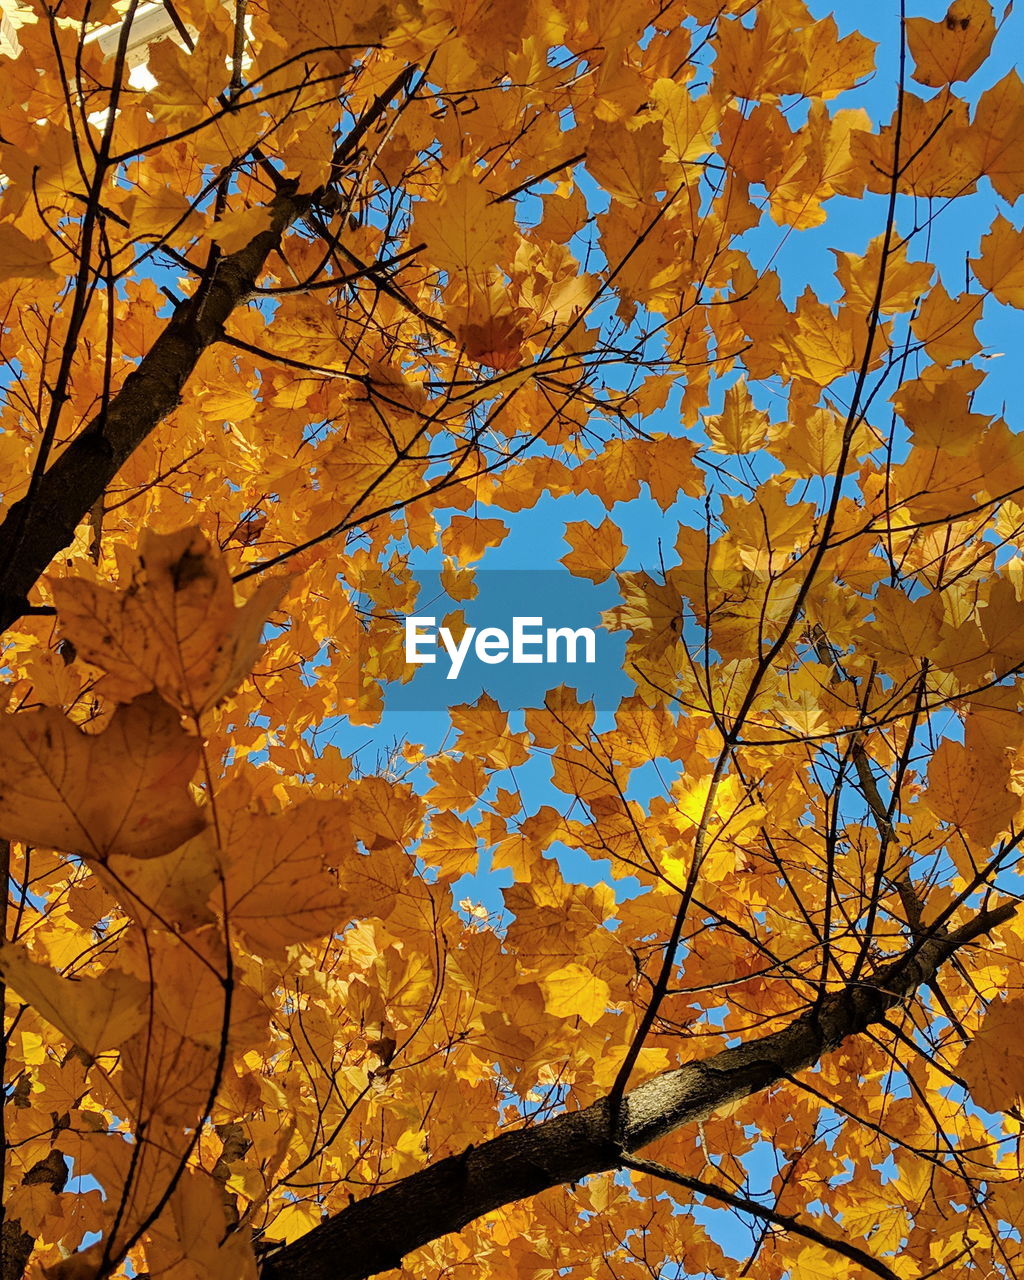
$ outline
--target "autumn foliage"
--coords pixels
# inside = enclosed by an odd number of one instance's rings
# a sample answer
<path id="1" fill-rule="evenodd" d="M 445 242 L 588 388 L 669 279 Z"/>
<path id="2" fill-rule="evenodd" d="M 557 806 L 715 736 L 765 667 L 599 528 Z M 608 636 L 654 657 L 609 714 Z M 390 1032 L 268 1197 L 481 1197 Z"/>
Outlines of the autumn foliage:
<path id="1" fill-rule="evenodd" d="M 881 44 L 801 0 L 2 0 L 0 100 L 0 495 L 0 854 L 8 887 L 0 964 L 5 998 L 2 1279 L 353 1280 L 397 1267 L 421 1280 L 892 1277 L 1014 1278 L 1024 1266 L 1020 1149 L 1024 1087 L 1024 912 L 1017 914 L 1024 815 L 1024 434 L 991 382 L 989 334 L 1024 304 L 1024 84 L 1007 63 L 1013 19 L 979 0 L 886 19 Z M 565 538 L 548 562 L 619 593 L 606 626 L 624 634 L 632 691 L 610 712 L 563 686 L 524 711 L 485 696 L 449 708 L 449 733 L 368 760 L 349 728 L 376 725 L 405 669 L 400 618 L 417 607 L 416 557 L 432 556 L 453 601 L 472 599 L 476 569 L 555 501 Z M 465 888 L 499 878 L 500 911 Z"/>

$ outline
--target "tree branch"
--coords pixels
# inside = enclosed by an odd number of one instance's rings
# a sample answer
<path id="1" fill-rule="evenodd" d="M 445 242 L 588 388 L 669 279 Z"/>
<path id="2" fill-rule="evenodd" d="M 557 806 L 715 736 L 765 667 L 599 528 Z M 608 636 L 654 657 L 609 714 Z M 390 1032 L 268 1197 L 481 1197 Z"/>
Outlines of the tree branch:
<path id="1" fill-rule="evenodd" d="M 1013 917 L 1017 906 L 1010 903 L 981 913 L 956 930 L 918 939 L 905 954 L 858 983 L 833 993 L 780 1030 L 642 1083 L 622 1099 L 618 1144 L 613 1109 L 606 1097 L 579 1112 L 565 1113 L 532 1128 L 509 1132 L 443 1160 L 350 1205 L 300 1239 L 266 1257 L 261 1280 L 359 1280 L 399 1266 L 405 1254 L 501 1206 L 621 1165 L 623 1153 L 631 1153 L 689 1123 L 699 1122 L 726 1104 L 750 1096 L 811 1066 L 850 1036 L 863 1032 L 935 975 L 952 954 Z"/>
<path id="2" fill-rule="evenodd" d="M 93 507 L 125 461 L 165 417 L 180 405 L 182 390 L 203 353 L 220 337 L 229 314 L 249 297 L 271 251 L 276 248 L 286 227 L 308 207 L 309 197 L 296 196 L 293 189 L 283 191 L 270 203 L 270 225 L 241 249 L 220 259 L 206 287 L 179 305 L 149 351 L 104 410 L 89 422 L 40 478 L 34 492 L 11 506 L 0 526 L 0 631 L 28 612 L 27 595 L 54 557 L 74 540 L 75 529 Z"/>
<path id="3" fill-rule="evenodd" d="M 225 323 L 235 309 L 252 295 L 266 261 L 291 223 L 308 213 L 321 192 L 298 194 L 295 181 L 278 179 L 276 197 L 268 204 L 269 226 L 238 251 L 219 257 L 193 297 L 177 305 L 172 317 L 136 370 L 127 376 L 120 390 L 72 441 L 54 463 L 34 481 L 29 494 L 11 507 L 0 527 L 0 632 L 31 610 L 26 596 L 54 557 L 73 541 L 76 527 L 92 509 L 124 462 L 166 416 L 179 406 L 182 390 L 204 351 L 223 336 Z M 415 69 L 408 65 L 379 93 L 336 146 L 331 159 L 332 181 L 359 151 L 365 137 L 396 95 L 407 88 Z"/>
<path id="4" fill-rule="evenodd" d="M 706 1181 L 684 1175 L 658 1162 L 624 1156 L 621 1160 L 622 1167 L 656 1177 L 757 1217 L 768 1224 L 778 1226 L 788 1233 L 800 1236 L 848 1258 L 884 1280 L 899 1280 L 895 1272 L 883 1262 L 862 1248 L 827 1233 L 793 1215 L 783 1214 L 757 1201 Z"/>

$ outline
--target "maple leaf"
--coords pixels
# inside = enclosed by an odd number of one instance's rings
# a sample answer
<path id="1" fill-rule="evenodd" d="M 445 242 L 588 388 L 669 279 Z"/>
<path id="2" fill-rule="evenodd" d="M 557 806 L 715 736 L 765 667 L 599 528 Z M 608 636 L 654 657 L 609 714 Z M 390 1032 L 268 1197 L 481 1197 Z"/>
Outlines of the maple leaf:
<path id="1" fill-rule="evenodd" d="M 769 423 L 769 413 L 756 409 L 745 381 L 741 380 L 726 390 L 722 414 L 707 417 L 705 421 L 712 448 L 717 452 L 732 454 L 748 453 L 762 447 L 766 441 Z"/>
<path id="2" fill-rule="evenodd" d="M 915 64 L 913 78 L 926 86 L 936 87 L 969 79 L 987 58 L 996 33 L 996 25 L 991 4 L 986 0 L 954 0 L 943 19 L 935 21 L 925 18 L 909 18 L 906 23 L 907 43 Z"/>
<path id="3" fill-rule="evenodd" d="M 231 253 L 241 249 L 255 237 L 269 228 L 271 217 L 270 211 L 264 205 L 250 208 L 236 209 L 223 214 L 209 231 L 209 238 L 217 243 L 222 252 Z"/>
<path id="4" fill-rule="evenodd" d="M 111 969 L 97 977 L 71 978 L 60 977 L 47 965 L 35 963 L 19 945 L 7 944 L 0 948 L 0 972 L 5 980 L 18 994 L 59 1028 L 93 1059 L 103 1050 L 116 1048 L 142 1028 L 148 1017 L 147 1000 L 148 986 L 130 974 Z"/>
<path id="5" fill-rule="evenodd" d="M 452 726 L 459 732 L 455 746 L 460 753 L 478 756 L 491 768 L 509 768 L 524 763 L 528 757 L 525 734 L 510 732 L 507 715 L 493 698 L 484 693 L 473 704 L 454 706 L 449 710 Z"/>
<path id="6" fill-rule="evenodd" d="M 933 276 L 933 268 L 929 263 L 908 261 L 906 246 L 889 247 L 880 303 L 881 312 L 887 314 L 909 311 L 927 290 Z M 836 275 L 845 293 L 848 305 L 855 305 L 868 315 L 873 305 L 879 282 L 883 248 L 883 237 L 875 237 L 870 243 L 867 253 L 862 256 L 833 250 L 837 260 Z"/>
<path id="7" fill-rule="evenodd" d="M 949 364 L 956 360 L 968 360 L 980 351 L 981 345 L 973 331 L 974 325 L 981 317 L 981 295 L 965 293 L 952 299 L 939 281 L 930 291 L 912 322 L 912 330 L 931 358 L 941 364 Z"/>
<path id="8" fill-rule="evenodd" d="M 177 1182 L 169 1207 L 170 1212 L 161 1219 L 160 1227 L 151 1235 L 146 1247 L 146 1256 L 151 1272 L 189 1267 L 199 1274 L 218 1274 L 226 1280 L 254 1280 L 258 1273 L 251 1240 L 246 1230 L 230 1230 L 223 1197 L 215 1179 L 202 1172 L 191 1171 Z"/>
<path id="9" fill-rule="evenodd" d="M 977 175 L 986 175 L 997 192 L 1007 200 L 1014 201 L 1024 192 L 1024 137 L 1021 132 L 1021 125 L 1024 120 L 1024 84 L 1016 70 L 1011 69 L 1003 78 L 980 96 L 974 118 L 970 142 L 971 156 Z"/>
<path id="10" fill-rule="evenodd" d="M 991 1111 L 1008 1110 L 1024 1093 L 1024 1055 L 1020 1050 L 1021 1041 L 1020 1030 L 1024 1004 L 1020 999 L 1000 999 L 990 1005 L 979 1028 L 960 1055 L 958 1067 L 968 1082 L 972 1095 L 978 1104 Z"/>
<path id="11" fill-rule="evenodd" d="M 427 863 L 438 868 L 440 875 L 456 878 L 466 874 L 474 874 L 478 867 L 478 839 L 472 825 L 455 814 L 441 809 L 431 819 L 430 834 L 419 845 L 418 854 Z"/>
<path id="12" fill-rule="evenodd" d="M 411 236 L 426 243 L 429 258 L 439 268 L 454 275 L 479 276 L 501 263 L 515 233 L 514 204 L 496 202 L 470 170 L 454 174 L 436 199 L 417 208 Z"/>
<path id="13" fill-rule="evenodd" d="M 1015 230 L 1010 222 L 1000 213 L 993 222 L 989 232 L 981 241 L 982 256 L 971 260 L 971 268 L 975 276 L 984 288 L 991 291 L 1000 302 L 1017 307 L 1024 307 L 1024 233 Z"/>
<path id="14" fill-rule="evenodd" d="M 63 631 L 81 656 L 105 670 L 102 691 L 122 702 L 152 687 L 183 712 L 198 716 L 228 696 L 249 673 L 267 616 L 280 600 L 289 584 L 286 577 L 264 580 L 246 604 L 236 609 L 230 577 L 222 559 L 212 554 L 208 540 L 197 528 L 185 528 L 171 535 L 146 535 L 141 541 L 137 561 L 123 589 L 113 590 L 83 581 L 54 581 L 53 588 Z"/>
<path id="15" fill-rule="evenodd" d="M 456 515 L 451 520 L 441 539 L 445 553 L 452 556 L 462 566 L 480 559 L 488 548 L 499 545 L 508 535 L 508 527 L 499 519 L 468 517 Z"/>
<path id="16" fill-rule="evenodd" d="M 41 239 L 31 239 L 14 224 L 0 222 L 0 279 L 51 279 L 56 277 L 51 265 L 55 256 L 47 242 Z"/>
<path id="17" fill-rule="evenodd" d="M 96 870 L 126 911 L 144 924 L 175 928 L 185 931 L 213 922 L 214 914 L 207 902 L 218 881 L 220 872 L 215 839 L 209 827 L 166 854 L 142 859 L 131 855 L 111 854 Z"/>
<path id="18" fill-rule="evenodd" d="M 626 553 L 626 547 L 619 530 L 607 517 L 600 525 L 594 526 L 583 521 L 567 523 L 565 538 L 574 549 L 560 560 L 573 575 L 585 577 L 596 583 L 604 582 L 618 567 Z"/>
<path id="19" fill-rule="evenodd" d="M 946 740 L 939 744 L 929 764 L 928 803 L 939 818 L 951 823 L 982 844 L 989 843 L 1003 830 L 1009 827 L 1019 807 L 1020 797 L 1009 790 L 1009 767 L 999 743 L 984 736 L 984 722 L 976 716 L 968 719 L 964 744 Z"/>
<path id="20" fill-rule="evenodd" d="M 608 984 L 599 979 L 595 980 L 588 968 L 578 964 L 569 964 L 547 975 L 540 983 L 543 992 L 546 1010 L 557 1017 L 579 1017 L 592 1025 L 605 1011 L 610 995 Z"/>
<path id="21" fill-rule="evenodd" d="M 157 696 L 149 693 L 119 707 L 101 732 L 87 735 L 55 707 L 0 716 L 0 789 L 4 807 L 0 825 L 5 838 L 27 841 L 101 860 L 113 853 L 143 858 L 159 856 L 178 846 L 204 826 L 206 819 L 189 794 L 188 784 L 200 761 L 200 743 L 182 728 L 178 714 Z"/>
<path id="22" fill-rule="evenodd" d="M 340 862 L 348 835 L 347 807 L 331 801 L 312 801 L 278 814 L 242 810 L 228 813 L 230 798 L 222 798 L 219 822 L 221 880 L 223 888 L 219 903 L 229 924 L 243 932 L 258 953 L 274 955 L 296 942 L 322 937 L 345 924 L 355 904 L 347 900 L 328 862 Z"/>

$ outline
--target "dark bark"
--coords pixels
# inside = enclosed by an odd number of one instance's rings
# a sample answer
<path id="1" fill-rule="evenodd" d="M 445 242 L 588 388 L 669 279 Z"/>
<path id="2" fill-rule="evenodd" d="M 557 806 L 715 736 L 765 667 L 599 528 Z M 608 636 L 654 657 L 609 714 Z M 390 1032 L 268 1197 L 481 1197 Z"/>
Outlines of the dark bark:
<path id="1" fill-rule="evenodd" d="M 406 1253 L 462 1227 L 497 1207 L 619 1166 L 620 1158 L 687 1124 L 701 1121 L 725 1104 L 752 1095 L 809 1067 L 850 1036 L 861 1033 L 930 979 L 953 953 L 1012 917 L 1016 907 L 1009 905 L 981 913 L 957 931 L 925 939 L 857 985 L 827 995 L 818 1005 L 776 1032 L 649 1080 L 625 1095 L 618 1119 L 606 1097 L 582 1111 L 563 1114 L 536 1126 L 506 1133 L 430 1166 L 377 1193 L 354 1202 L 302 1238 L 266 1257 L 261 1280 L 359 1280 L 399 1266 Z"/>

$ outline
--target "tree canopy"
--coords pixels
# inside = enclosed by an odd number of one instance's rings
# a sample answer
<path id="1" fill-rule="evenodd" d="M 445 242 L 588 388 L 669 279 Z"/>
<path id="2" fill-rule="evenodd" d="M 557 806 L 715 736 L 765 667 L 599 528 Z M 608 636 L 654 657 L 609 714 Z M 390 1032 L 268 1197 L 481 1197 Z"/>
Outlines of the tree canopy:
<path id="1" fill-rule="evenodd" d="M 1024 912 L 1018 912 L 1024 815 L 1024 436 L 1000 390 L 991 333 L 1011 335 L 1024 297 L 1024 85 L 1011 67 L 1013 17 L 977 0 L 906 17 L 895 4 L 871 37 L 805 0 L 3 0 L 0 28 L 0 495 L 0 852 L 7 888 L 0 962 L 4 1000 L 2 1279 L 355 1280 L 395 1268 L 418 1280 L 893 1277 L 1016 1278 L 1024 1265 L 1020 1148 L 1024 1086 Z M 527 707 L 454 699 L 437 742 L 402 741 L 373 764 L 355 748 L 409 676 L 401 620 L 422 606 L 418 564 L 438 565 L 455 626 L 502 541 L 556 505 L 566 574 L 616 586 L 606 626 L 624 637 L 629 692 L 611 711 L 563 685 Z M 502 884 L 496 909 L 464 886 Z"/>

